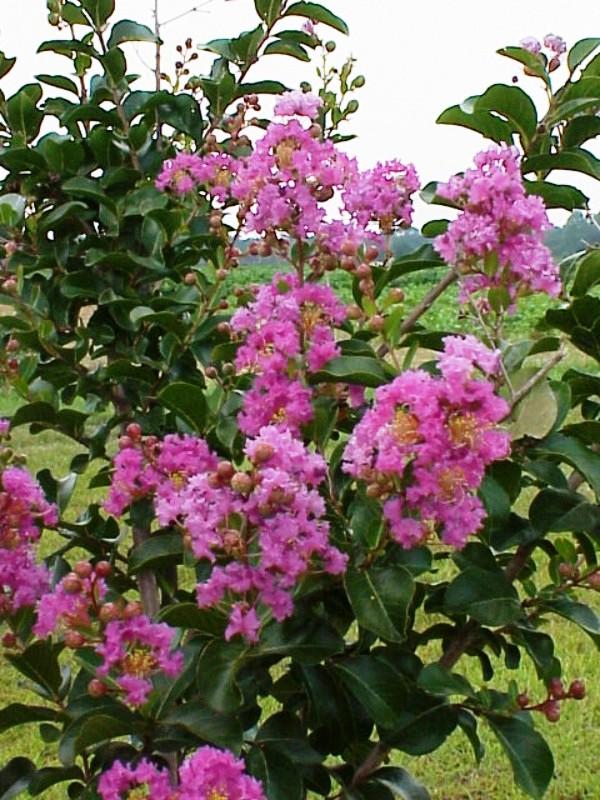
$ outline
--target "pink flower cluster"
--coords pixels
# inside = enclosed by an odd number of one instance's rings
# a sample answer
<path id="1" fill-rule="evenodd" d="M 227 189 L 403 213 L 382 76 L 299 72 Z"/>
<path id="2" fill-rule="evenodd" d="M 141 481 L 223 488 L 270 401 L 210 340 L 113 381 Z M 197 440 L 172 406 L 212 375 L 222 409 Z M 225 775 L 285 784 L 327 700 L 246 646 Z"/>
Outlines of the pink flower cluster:
<path id="1" fill-rule="evenodd" d="M 252 154 L 240 162 L 238 172 L 232 185 L 232 195 L 240 204 L 240 214 L 248 231 L 265 234 L 281 231 L 303 240 L 318 232 L 326 217 L 324 203 L 333 197 L 357 171 L 355 162 L 335 148 L 331 141 L 321 141 L 312 130 L 304 128 L 298 119 L 291 119 L 285 123 L 271 123 L 262 139 L 258 141 Z"/>
<path id="2" fill-rule="evenodd" d="M 277 274 L 271 283 L 260 288 L 254 301 L 248 306 L 237 311 L 231 321 L 232 330 L 244 341 L 235 358 L 238 372 L 251 371 L 258 374 L 252 388 L 245 394 L 243 408 L 238 418 L 240 429 L 247 435 L 256 435 L 263 426 L 273 424 L 298 434 L 301 426 L 312 418 L 311 391 L 300 381 L 303 370 L 317 371 L 340 353 L 332 329 L 346 319 L 346 309 L 329 287 L 312 283 L 300 284 L 297 277 L 291 274 Z"/>
<path id="3" fill-rule="evenodd" d="M 209 746 L 203 746 L 185 760 L 178 771 L 178 785 L 172 787 L 167 769 L 155 766 L 146 759 L 142 759 L 136 767 L 116 761 L 101 776 L 98 785 L 98 790 L 102 800 L 126 800 L 133 797 L 146 797 L 150 800 L 266 800 L 262 785 L 258 780 L 246 774 L 244 762 L 229 752 Z M 143 793 L 137 794 L 139 788 Z"/>
<path id="4" fill-rule="evenodd" d="M 438 194 L 458 204 L 462 210 L 457 219 L 452 222 L 445 233 L 435 239 L 435 247 L 446 262 L 455 266 L 464 277 L 462 285 L 464 300 L 473 292 L 490 287 L 505 287 L 513 301 L 522 294 L 540 291 L 556 297 L 561 289 L 559 273 L 550 251 L 543 243 L 543 235 L 550 225 L 541 197 L 526 194 L 521 176 L 519 153 L 514 147 L 498 146 L 478 154 L 475 159 L 475 168 L 467 170 L 462 176 L 454 176 L 448 183 L 438 186 Z"/>
<path id="5" fill-rule="evenodd" d="M 152 497 L 157 491 L 164 495 L 176 489 L 192 475 L 214 468 L 216 464 L 216 457 L 210 453 L 205 442 L 195 437 L 185 435 L 171 434 L 160 441 L 155 437 L 124 437 L 121 448 L 114 461 L 114 471 L 108 497 L 104 504 L 105 511 L 115 516 L 120 516 L 134 502 L 143 498 Z"/>
<path id="6" fill-rule="evenodd" d="M 411 225 L 413 209 L 411 197 L 419 188 L 420 184 L 414 165 L 405 165 L 397 160 L 388 162 L 379 163 L 372 169 L 360 174 L 357 179 L 349 184 L 344 192 L 344 209 L 360 228 L 368 229 L 370 225 L 376 224 L 374 230 L 379 230 L 387 234 L 392 233 L 395 228 Z"/>
<path id="7" fill-rule="evenodd" d="M 297 116 L 306 117 L 312 120 L 316 118 L 323 104 L 321 98 L 309 92 L 304 92 L 300 90 L 296 90 L 284 93 L 274 106 L 275 115 L 292 117 Z"/>
<path id="8" fill-rule="evenodd" d="M 550 52 L 549 67 L 552 70 L 559 66 L 560 56 L 566 52 L 567 48 L 566 43 L 562 37 L 552 34 L 548 34 L 544 37 L 543 46 Z M 521 47 L 536 55 L 542 56 L 542 43 L 535 37 L 530 36 L 525 38 L 520 41 Z"/>
<path id="9" fill-rule="evenodd" d="M 210 577 L 196 588 L 200 607 L 212 607 L 226 599 L 231 615 L 225 638 L 240 634 L 250 642 L 257 642 L 260 626 L 258 604 L 268 608 L 279 622 L 293 612 L 292 592 L 297 583 L 313 566 L 316 559 L 327 573 L 340 574 L 345 568 L 347 557 L 329 543 L 329 525 L 324 521 L 325 505 L 317 490 L 327 473 L 323 458 L 307 451 L 302 442 L 294 438 L 289 431 L 282 431 L 272 426 L 263 428 L 255 439 L 248 441 L 245 452 L 253 467 L 248 472 L 235 472 L 230 462 L 222 462 L 215 472 L 197 474 L 175 495 L 159 498 L 156 505 L 159 522 L 164 525 L 178 523 L 186 532 L 193 552 L 198 559 L 205 559 L 215 564 Z"/>
<path id="10" fill-rule="evenodd" d="M 476 495 L 487 465 L 509 453 L 509 435 L 495 425 L 508 411 L 507 403 L 495 394 L 494 387 L 489 380 L 472 377 L 476 367 L 486 375 L 492 374 L 498 367 L 498 353 L 489 350 L 472 336 L 445 338 L 445 348 L 438 361 L 440 376 L 434 376 L 422 370 L 405 371 L 391 383 L 376 390 L 374 405 L 355 428 L 344 452 L 344 468 L 350 475 L 368 482 L 368 495 L 382 498 L 385 517 L 392 537 L 406 550 L 424 541 L 436 530 L 445 543 L 459 548 L 480 528 L 485 516 L 482 504 Z"/>
<path id="11" fill-rule="evenodd" d="M 102 642 L 96 646 L 96 652 L 103 657 L 103 663 L 97 670 L 97 677 L 103 680 L 113 680 L 119 689 L 124 692 L 126 701 L 133 706 L 144 705 L 153 686 L 151 679 L 154 674 L 161 673 L 174 677 L 178 675 L 183 667 L 183 653 L 172 651 L 175 630 L 165 623 L 155 623 L 142 614 L 127 619 L 120 619 L 109 622 L 105 628 Z"/>
<path id="12" fill-rule="evenodd" d="M 106 593 L 106 584 L 103 577 L 97 574 L 95 569 L 91 568 L 80 576 L 74 573 L 68 574 L 57 584 L 53 590 L 46 593 L 41 597 L 37 611 L 37 620 L 33 628 L 34 635 L 43 638 L 63 630 L 90 631 L 95 620 L 91 612 L 97 613 Z"/>
<path id="13" fill-rule="evenodd" d="M 36 563 L 36 551 L 35 544 L 39 538 L 41 527 L 52 527 L 58 520 L 56 507 L 47 502 L 39 484 L 25 469 L 15 466 L 6 466 L 0 473 L 0 617 L 10 615 L 24 606 L 33 606 L 48 586 L 48 574 L 45 567 Z M 9 426 L 2 424 L 2 438 L 8 436 Z"/>
<path id="14" fill-rule="evenodd" d="M 210 153 L 203 156 L 183 152 L 164 162 L 163 167 L 155 182 L 156 187 L 163 191 L 169 190 L 178 195 L 184 195 L 195 190 L 198 186 L 203 186 L 210 195 L 223 203 L 228 197 L 230 184 L 235 174 L 237 161 L 229 155 L 222 153 Z"/>

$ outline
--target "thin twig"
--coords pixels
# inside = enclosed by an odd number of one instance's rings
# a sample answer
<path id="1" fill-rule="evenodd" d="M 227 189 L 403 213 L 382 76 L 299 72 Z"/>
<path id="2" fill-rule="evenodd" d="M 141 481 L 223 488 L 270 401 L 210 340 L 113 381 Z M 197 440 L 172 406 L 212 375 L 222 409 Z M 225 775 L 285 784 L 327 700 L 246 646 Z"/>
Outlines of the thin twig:
<path id="1" fill-rule="evenodd" d="M 509 410 L 503 419 L 511 415 L 517 405 L 536 385 L 542 381 L 553 368 L 558 363 L 565 357 L 565 350 L 561 347 L 544 365 L 540 370 L 536 373 L 517 390 L 513 392 L 510 405 Z"/>
<path id="2" fill-rule="evenodd" d="M 184 12 L 183 12 L 160 23 L 160 26 L 163 27 L 188 15 L 196 12 L 203 13 L 208 13 L 203 10 L 205 6 L 210 5 L 214 0 L 206 0 L 205 2 L 199 5 L 193 7 Z"/>

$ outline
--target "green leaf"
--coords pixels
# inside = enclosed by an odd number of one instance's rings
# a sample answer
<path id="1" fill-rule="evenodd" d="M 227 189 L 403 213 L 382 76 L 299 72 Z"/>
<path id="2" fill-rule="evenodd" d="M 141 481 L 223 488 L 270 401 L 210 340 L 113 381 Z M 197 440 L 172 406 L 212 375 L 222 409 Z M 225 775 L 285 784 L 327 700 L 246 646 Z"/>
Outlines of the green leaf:
<path id="1" fill-rule="evenodd" d="M 572 72 L 590 55 L 600 46 L 600 38 L 594 37 L 582 39 L 575 43 L 568 52 L 567 59 L 567 64 L 570 71 Z"/>
<path id="2" fill-rule="evenodd" d="M 541 171 L 546 172 L 557 170 L 576 171 L 590 176 L 596 179 L 600 179 L 600 160 L 588 151 L 580 148 L 562 150 L 561 152 L 553 154 L 532 155 L 525 160 L 522 170 L 524 174 Z"/>
<path id="3" fill-rule="evenodd" d="M 3 78 L 14 66 L 16 62 L 16 58 L 14 57 L 11 58 L 6 56 L 4 52 L 0 50 L 0 78 Z"/>
<path id="4" fill-rule="evenodd" d="M 309 745 L 303 725 L 296 715 L 286 711 L 273 714 L 262 724 L 256 735 L 255 742 L 267 745 L 289 757 L 294 763 L 303 764 L 313 764 L 322 762 L 322 756 Z"/>
<path id="5" fill-rule="evenodd" d="M 91 16 L 96 28 L 101 28 L 105 25 L 109 18 L 114 13 L 115 7 L 115 0 L 80 0 L 82 8 Z"/>
<path id="6" fill-rule="evenodd" d="M 342 33 L 348 34 L 349 30 L 347 24 L 339 17 L 320 4 L 311 2 L 295 2 L 286 11 L 285 16 L 289 16 L 294 15 L 308 18 L 313 21 L 322 23 L 337 30 Z"/>
<path id="7" fill-rule="evenodd" d="M 424 667 L 419 674 L 417 685 L 424 690 L 435 694 L 452 695 L 460 695 L 473 698 L 474 692 L 473 688 L 467 679 L 458 673 L 450 672 L 437 663 L 432 663 Z"/>
<path id="8" fill-rule="evenodd" d="M 26 198 L 19 194 L 12 193 L 8 193 L 0 196 L 0 224 L 9 227 L 14 227 L 18 225 L 22 222 L 27 202 Z"/>
<path id="9" fill-rule="evenodd" d="M 39 74 L 35 76 L 37 80 L 48 85 L 73 93 L 77 96 L 79 95 L 77 85 L 70 79 L 64 76 L 43 74 Z"/>
<path id="10" fill-rule="evenodd" d="M 192 702 L 178 707 L 167 715 L 163 721 L 170 724 L 181 726 L 202 740 L 231 750 L 235 753 L 239 753 L 242 745 L 243 733 L 241 725 L 235 717 L 222 714 L 204 706 L 198 702 Z"/>
<path id="11" fill-rule="evenodd" d="M 464 127 L 479 133 L 488 138 L 498 143 L 506 142 L 511 144 L 513 137 L 513 131 L 510 125 L 504 120 L 488 111 L 476 111 L 466 112 L 458 104 L 444 110 L 436 120 L 436 124 L 456 125 Z"/>
<path id="12" fill-rule="evenodd" d="M 248 772 L 262 782 L 265 793 L 269 800 L 301 800 L 304 796 L 303 783 L 296 765 L 284 754 L 271 747 L 263 745 L 252 747 L 245 759 Z"/>
<path id="13" fill-rule="evenodd" d="M 408 720 L 385 737 L 386 741 L 391 745 L 413 756 L 424 755 L 437 749 L 455 729 L 458 721 L 458 712 L 456 707 L 437 701 L 433 702 L 428 695 L 419 700 L 421 707 L 417 709 L 415 713 L 407 714 Z"/>
<path id="14" fill-rule="evenodd" d="M 47 696 L 55 699 L 62 681 L 56 650 L 49 639 L 35 642 L 19 653 L 7 653 L 6 657 L 16 669 L 40 687 Z"/>
<path id="15" fill-rule="evenodd" d="M 586 501 L 582 496 L 571 491 L 552 488 L 546 488 L 537 494 L 529 509 L 529 517 L 532 524 L 540 533 L 571 531 L 593 531 L 600 523 L 600 509 L 595 505 Z"/>
<path id="16" fill-rule="evenodd" d="M 195 384 L 191 384 L 180 381 L 169 384 L 158 395 L 159 402 L 179 417 L 195 431 L 199 433 L 203 432 L 206 421 L 207 408 L 202 388 Z"/>
<path id="17" fill-rule="evenodd" d="M 415 272 L 445 266 L 445 263 L 430 244 L 426 244 L 414 251 L 398 258 L 386 269 L 382 271 L 381 276 L 377 279 L 375 292 L 378 296 L 384 288 L 391 282 L 403 276 Z"/>
<path id="18" fill-rule="evenodd" d="M 265 80 L 261 81 L 251 82 L 240 84 L 236 92 L 236 98 L 241 97 L 247 94 L 273 94 L 278 95 L 283 93 L 288 90 L 287 86 L 279 81 L 271 80 Z"/>
<path id="19" fill-rule="evenodd" d="M 575 209 L 585 209 L 588 205 L 589 199 L 585 194 L 575 187 L 570 185 L 558 184 L 551 183 L 547 181 L 531 181 L 525 180 L 524 185 L 528 194 L 535 194 L 540 196 L 544 201 L 545 206 L 550 209 L 557 208 L 562 208 L 571 211 Z"/>
<path id="20" fill-rule="evenodd" d="M 46 721 L 56 721 L 60 716 L 56 710 L 51 708 L 20 703 L 12 703 L 0 710 L 0 733 L 1 733 L 13 727 L 28 723 L 36 723 Z"/>
<path id="21" fill-rule="evenodd" d="M 114 205 L 113 201 L 109 199 L 103 191 L 98 181 L 78 175 L 63 182 L 62 187 L 66 193 L 94 200 L 99 203 Z"/>
<path id="22" fill-rule="evenodd" d="M 519 133 L 525 144 L 535 135 L 537 125 L 537 112 L 534 104 L 530 97 L 519 87 L 502 84 L 493 84 L 481 95 L 470 98 L 461 105 L 462 110 L 468 113 L 480 111 L 493 111 L 504 117 L 514 130 Z"/>
<path id="23" fill-rule="evenodd" d="M 129 554 L 128 564 L 130 573 L 134 574 L 140 570 L 155 569 L 176 564 L 181 564 L 183 560 L 183 546 L 181 534 L 176 533 L 153 534 L 143 542 L 134 547 Z"/>
<path id="24" fill-rule="evenodd" d="M 398 797 L 402 800 L 431 800 L 431 796 L 425 787 L 418 781 L 407 771 L 400 767 L 384 767 L 374 772 L 370 777 L 371 780 L 388 788 Z"/>
<path id="25" fill-rule="evenodd" d="M 589 140 L 594 138 L 600 134 L 600 119 L 596 116 L 578 116 L 571 120 L 565 127 L 563 137 L 563 147 L 570 148 L 578 146 Z"/>
<path id="26" fill-rule="evenodd" d="M 171 605 L 162 608 L 158 615 L 158 620 L 166 622 L 173 627 L 194 629 L 205 635 L 222 638 L 228 621 L 226 616 L 215 609 L 200 609 L 195 602 L 176 602 Z"/>
<path id="27" fill-rule="evenodd" d="M 66 729 L 61 739 L 58 751 L 61 762 L 68 767 L 72 766 L 77 756 L 89 747 L 114 738 L 139 733 L 141 729 L 140 720 L 125 707 L 111 702 L 109 710 L 102 706 L 97 710 L 92 710 L 75 719 Z"/>
<path id="28" fill-rule="evenodd" d="M 533 388 L 516 406 L 511 415 L 510 421 L 506 426 L 514 440 L 527 436 L 540 439 L 549 434 L 552 429 L 557 418 L 558 410 L 558 404 L 556 396 L 547 380 L 541 380 Z M 538 370 L 534 367 L 526 367 L 511 375 L 511 382 L 514 389 L 518 391 L 526 382 L 536 374 Z"/>
<path id="29" fill-rule="evenodd" d="M 35 771 L 35 766 L 29 759 L 22 757 L 17 757 L 10 760 L 0 771 L 0 800 L 10 800 L 20 794 L 27 789 L 30 781 Z"/>
<path id="30" fill-rule="evenodd" d="M 44 792 L 49 788 L 63 782 L 70 780 L 84 780 L 83 772 L 80 768 L 76 766 L 70 767 L 47 767 L 37 770 L 32 777 L 28 788 L 30 795 L 36 796 Z"/>
<path id="31" fill-rule="evenodd" d="M 147 26 L 128 19 L 124 19 L 114 24 L 111 30 L 110 36 L 108 40 L 108 48 L 110 49 L 123 43 L 132 41 L 157 43 L 158 39 L 155 33 Z"/>
<path id="32" fill-rule="evenodd" d="M 37 105 L 42 95 L 41 87 L 37 84 L 26 84 L 15 94 L 5 101 L 3 115 L 12 133 L 20 138 L 22 143 L 33 140 L 39 132 L 44 115 Z"/>
<path id="33" fill-rule="evenodd" d="M 263 51 L 264 55 L 275 54 L 291 56 L 301 61 L 310 62 L 310 56 L 306 51 L 303 46 L 295 42 L 283 40 L 277 40 L 268 44 Z"/>
<path id="34" fill-rule="evenodd" d="M 600 250 L 594 249 L 588 252 L 577 261 L 577 270 L 571 290 L 572 295 L 578 297 L 586 295 L 592 287 L 600 283 Z"/>
<path id="35" fill-rule="evenodd" d="M 255 8 L 260 18 L 270 26 L 276 21 L 281 12 L 282 4 L 282 0 L 255 0 Z"/>
<path id="36" fill-rule="evenodd" d="M 585 446 L 582 442 L 575 438 L 566 436 L 560 433 L 553 433 L 536 447 L 536 452 L 546 456 L 553 456 L 577 469 L 584 477 L 594 491 L 597 497 L 600 497 L 600 455 Z"/>
<path id="37" fill-rule="evenodd" d="M 359 356 L 341 356 L 331 360 L 322 368 L 309 376 L 309 382 L 313 384 L 335 382 L 342 382 L 372 387 L 376 387 L 387 382 L 387 377 L 381 363 L 378 359 Z"/>
<path id="38" fill-rule="evenodd" d="M 546 71 L 545 62 L 541 59 L 539 55 L 520 47 L 509 46 L 498 50 L 497 53 L 512 59 L 522 64 L 526 67 L 528 74 L 532 74 L 543 79 L 547 86 L 550 86 L 550 79 Z"/>
<path id="39" fill-rule="evenodd" d="M 501 626 L 514 621 L 522 614 L 517 592 L 502 572 L 493 572 L 475 567 L 469 567 L 459 574 L 450 584 L 446 590 L 445 597 L 445 608 L 452 613 L 460 612 L 468 614 L 485 625 L 496 626 Z"/>
<path id="40" fill-rule="evenodd" d="M 566 596 L 540 601 L 538 606 L 540 610 L 550 611 L 557 614 L 579 626 L 583 630 L 594 638 L 598 645 L 600 645 L 598 638 L 600 635 L 600 615 L 592 608 L 582 603 L 576 601 Z"/>
<path id="41" fill-rule="evenodd" d="M 498 739 L 509 759 L 512 767 L 516 783 L 528 794 L 534 798 L 541 798 L 553 776 L 554 768 L 554 762 L 552 754 L 545 740 L 535 729 L 518 717 L 507 718 L 498 716 L 487 716 L 487 722 Z"/>
<path id="42" fill-rule="evenodd" d="M 383 639 L 394 642 L 404 641 L 408 617 L 408 612 L 414 593 L 414 581 L 408 570 L 400 566 L 391 566 L 381 567 L 376 564 L 367 569 L 356 569 L 351 567 L 347 570 L 344 581 L 347 594 L 359 624 Z"/>
<path id="43" fill-rule="evenodd" d="M 239 708 L 243 701 L 242 693 L 236 681 L 236 676 L 243 663 L 244 657 L 248 648 L 244 643 L 238 641 L 228 642 L 222 639 L 215 639 L 204 648 L 197 663 L 198 682 L 201 688 L 202 696 L 208 706 L 219 712 L 231 712 Z"/>
<path id="44" fill-rule="evenodd" d="M 329 624 L 316 618 L 310 618 L 301 620 L 289 619 L 282 623 L 271 622 L 262 632 L 260 644 L 252 650 L 250 654 L 257 657 L 279 655 L 291 658 L 299 663 L 308 664 L 314 664 L 343 651 L 344 647 L 344 640 Z"/>
<path id="45" fill-rule="evenodd" d="M 376 724 L 392 729 L 397 727 L 404 709 L 404 691 L 402 690 L 401 677 L 389 664 L 370 655 L 362 655 L 340 660 L 333 662 L 333 671 L 366 710 Z"/>

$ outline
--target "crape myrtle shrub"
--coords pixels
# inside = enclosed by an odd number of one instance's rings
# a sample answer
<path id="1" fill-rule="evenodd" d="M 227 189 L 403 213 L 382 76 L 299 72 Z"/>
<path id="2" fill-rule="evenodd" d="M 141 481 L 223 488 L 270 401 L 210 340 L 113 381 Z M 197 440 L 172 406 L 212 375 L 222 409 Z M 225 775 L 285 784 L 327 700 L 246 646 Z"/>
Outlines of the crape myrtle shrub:
<path id="1" fill-rule="evenodd" d="M 38 696 L 38 703 L 13 703 L 0 711 L 0 730 L 35 724 L 57 755 L 47 766 L 15 757 L 0 770 L 0 793 L 36 795 L 61 782 L 68 797 L 240 800 L 322 797 L 421 799 L 430 796 L 395 760 L 435 752 L 450 735 L 466 735 L 478 760 L 484 755 L 477 730 L 487 724 L 504 747 L 518 784 L 533 797 L 542 796 L 553 775 L 553 756 L 534 724 L 540 714 L 557 723 L 562 703 L 585 698 L 581 676 L 565 675 L 545 623 L 558 614 L 599 640 L 599 617 L 584 601 L 600 582 L 597 560 L 600 490 L 598 340 L 600 259 L 592 248 L 557 266 L 543 243 L 548 208 L 588 209 L 583 192 L 549 179 L 555 169 L 599 177 L 599 163 L 584 145 L 600 131 L 600 39 L 584 39 L 569 49 L 555 36 L 499 51 L 519 63 L 517 85 L 497 84 L 442 113 L 439 123 L 465 125 L 489 139 L 463 174 L 422 188 L 422 197 L 453 213 L 423 227 L 430 244 L 394 259 L 390 239 L 410 223 L 419 178 L 413 166 L 399 160 L 361 170 L 341 148 L 362 82 L 350 61 L 336 68 L 327 30 L 347 33 L 344 21 L 316 3 L 256 0 L 257 25 L 252 31 L 204 45 L 215 56 L 209 75 L 196 75 L 192 42 L 180 46 L 174 75 L 166 78 L 157 33 L 131 20 L 113 20 L 114 0 L 48 1 L 56 37 L 38 48 L 66 57 L 65 75 L 39 75 L 10 98 L 2 97 L 1 301 L 11 309 L 0 318 L 2 372 L 24 402 L 0 427 L 0 603 L 5 657 Z M 9 444 L 12 429 L 55 430 L 80 446 L 66 477 L 45 469 L 34 478 Z M 252 82 L 254 63 L 275 53 L 307 61 L 318 53 L 318 83 L 289 92 L 277 81 Z M 423 326 L 427 309 L 455 282 L 473 334 L 457 336 Z M 551 309 L 526 341 L 506 341 L 502 325 L 525 295 L 542 292 L 554 299 Z M 252 257 L 278 257 L 282 269 L 267 285 L 234 288 L 242 245 Z M 156 87 L 140 90 L 121 46 L 130 40 L 156 44 Z M 68 503 L 77 480 L 104 488 L 105 500 L 74 519 Z M 404 276 L 431 271 L 442 277 L 414 308 L 403 303 Z M 569 369 L 559 382 L 551 379 L 568 346 L 590 358 L 590 373 Z M 336 269 L 351 273 L 355 302 L 344 305 L 327 284 Z M 532 660 L 540 682 L 526 693 L 518 671 L 523 658 Z M 546 90 L 546 106 L 540 112 L 520 84 Z M 481 682 L 471 683 L 462 672 L 469 659 L 480 662 Z M 273 120 L 260 117 L 264 94 L 276 95 Z M 514 681 L 494 680 L 500 661 L 514 671 Z M 14 61 L 2 55 L 0 71 L 6 75 Z"/>

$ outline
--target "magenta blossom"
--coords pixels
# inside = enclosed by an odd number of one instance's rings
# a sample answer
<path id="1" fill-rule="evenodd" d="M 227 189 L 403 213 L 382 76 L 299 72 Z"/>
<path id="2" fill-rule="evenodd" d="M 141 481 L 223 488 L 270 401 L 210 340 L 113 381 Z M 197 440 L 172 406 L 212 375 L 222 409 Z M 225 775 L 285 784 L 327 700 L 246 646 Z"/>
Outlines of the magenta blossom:
<path id="1" fill-rule="evenodd" d="M 275 105 L 274 112 L 280 116 L 303 116 L 312 119 L 316 118 L 323 104 L 321 98 L 309 92 L 304 92 L 300 90 L 296 90 L 284 93 Z"/>
<path id="2" fill-rule="evenodd" d="M 486 466 L 509 453 L 509 435 L 496 426 L 508 411 L 507 403 L 495 394 L 494 386 L 489 380 L 473 377 L 477 368 L 485 375 L 493 374 L 498 366 L 498 353 L 489 350 L 472 336 L 445 338 L 445 349 L 438 361 L 440 376 L 436 377 L 421 370 L 410 370 L 403 373 L 390 384 L 376 390 L 374 405 L 355 428 L 344 452 L 344 469 L 353 476 L 366 481 L 383 503 L 384 514 L 392 537 L 407 550 L 424 541 L 436 530 L 446 544 L 463 547 L 467 538 L 481 527 L 485 516 L 483 507 L 476 494 L 483 478 Z"/>
<path id="3" fill-rule="evenodd" d="M 102 773 L 98 783 L 98 792 L 103 800 L 128 800 L 133 797 L 146 798 L 150 800 L 177 800 L 178 794 L 171 785 L 167 769 L 157 767 L 146 759 L 142 759 L 135 767 L 115 761 L 108 770 Z"/>
<path id="4" fill-rule="evenodd" d="M 180 781 L 179 800 L 267 800 L 261 784 L 257 779 L 245 774 L 245 763 L 229 752 L 208 746 L 203 746 L 184 761 L 179 771 Z"/>

